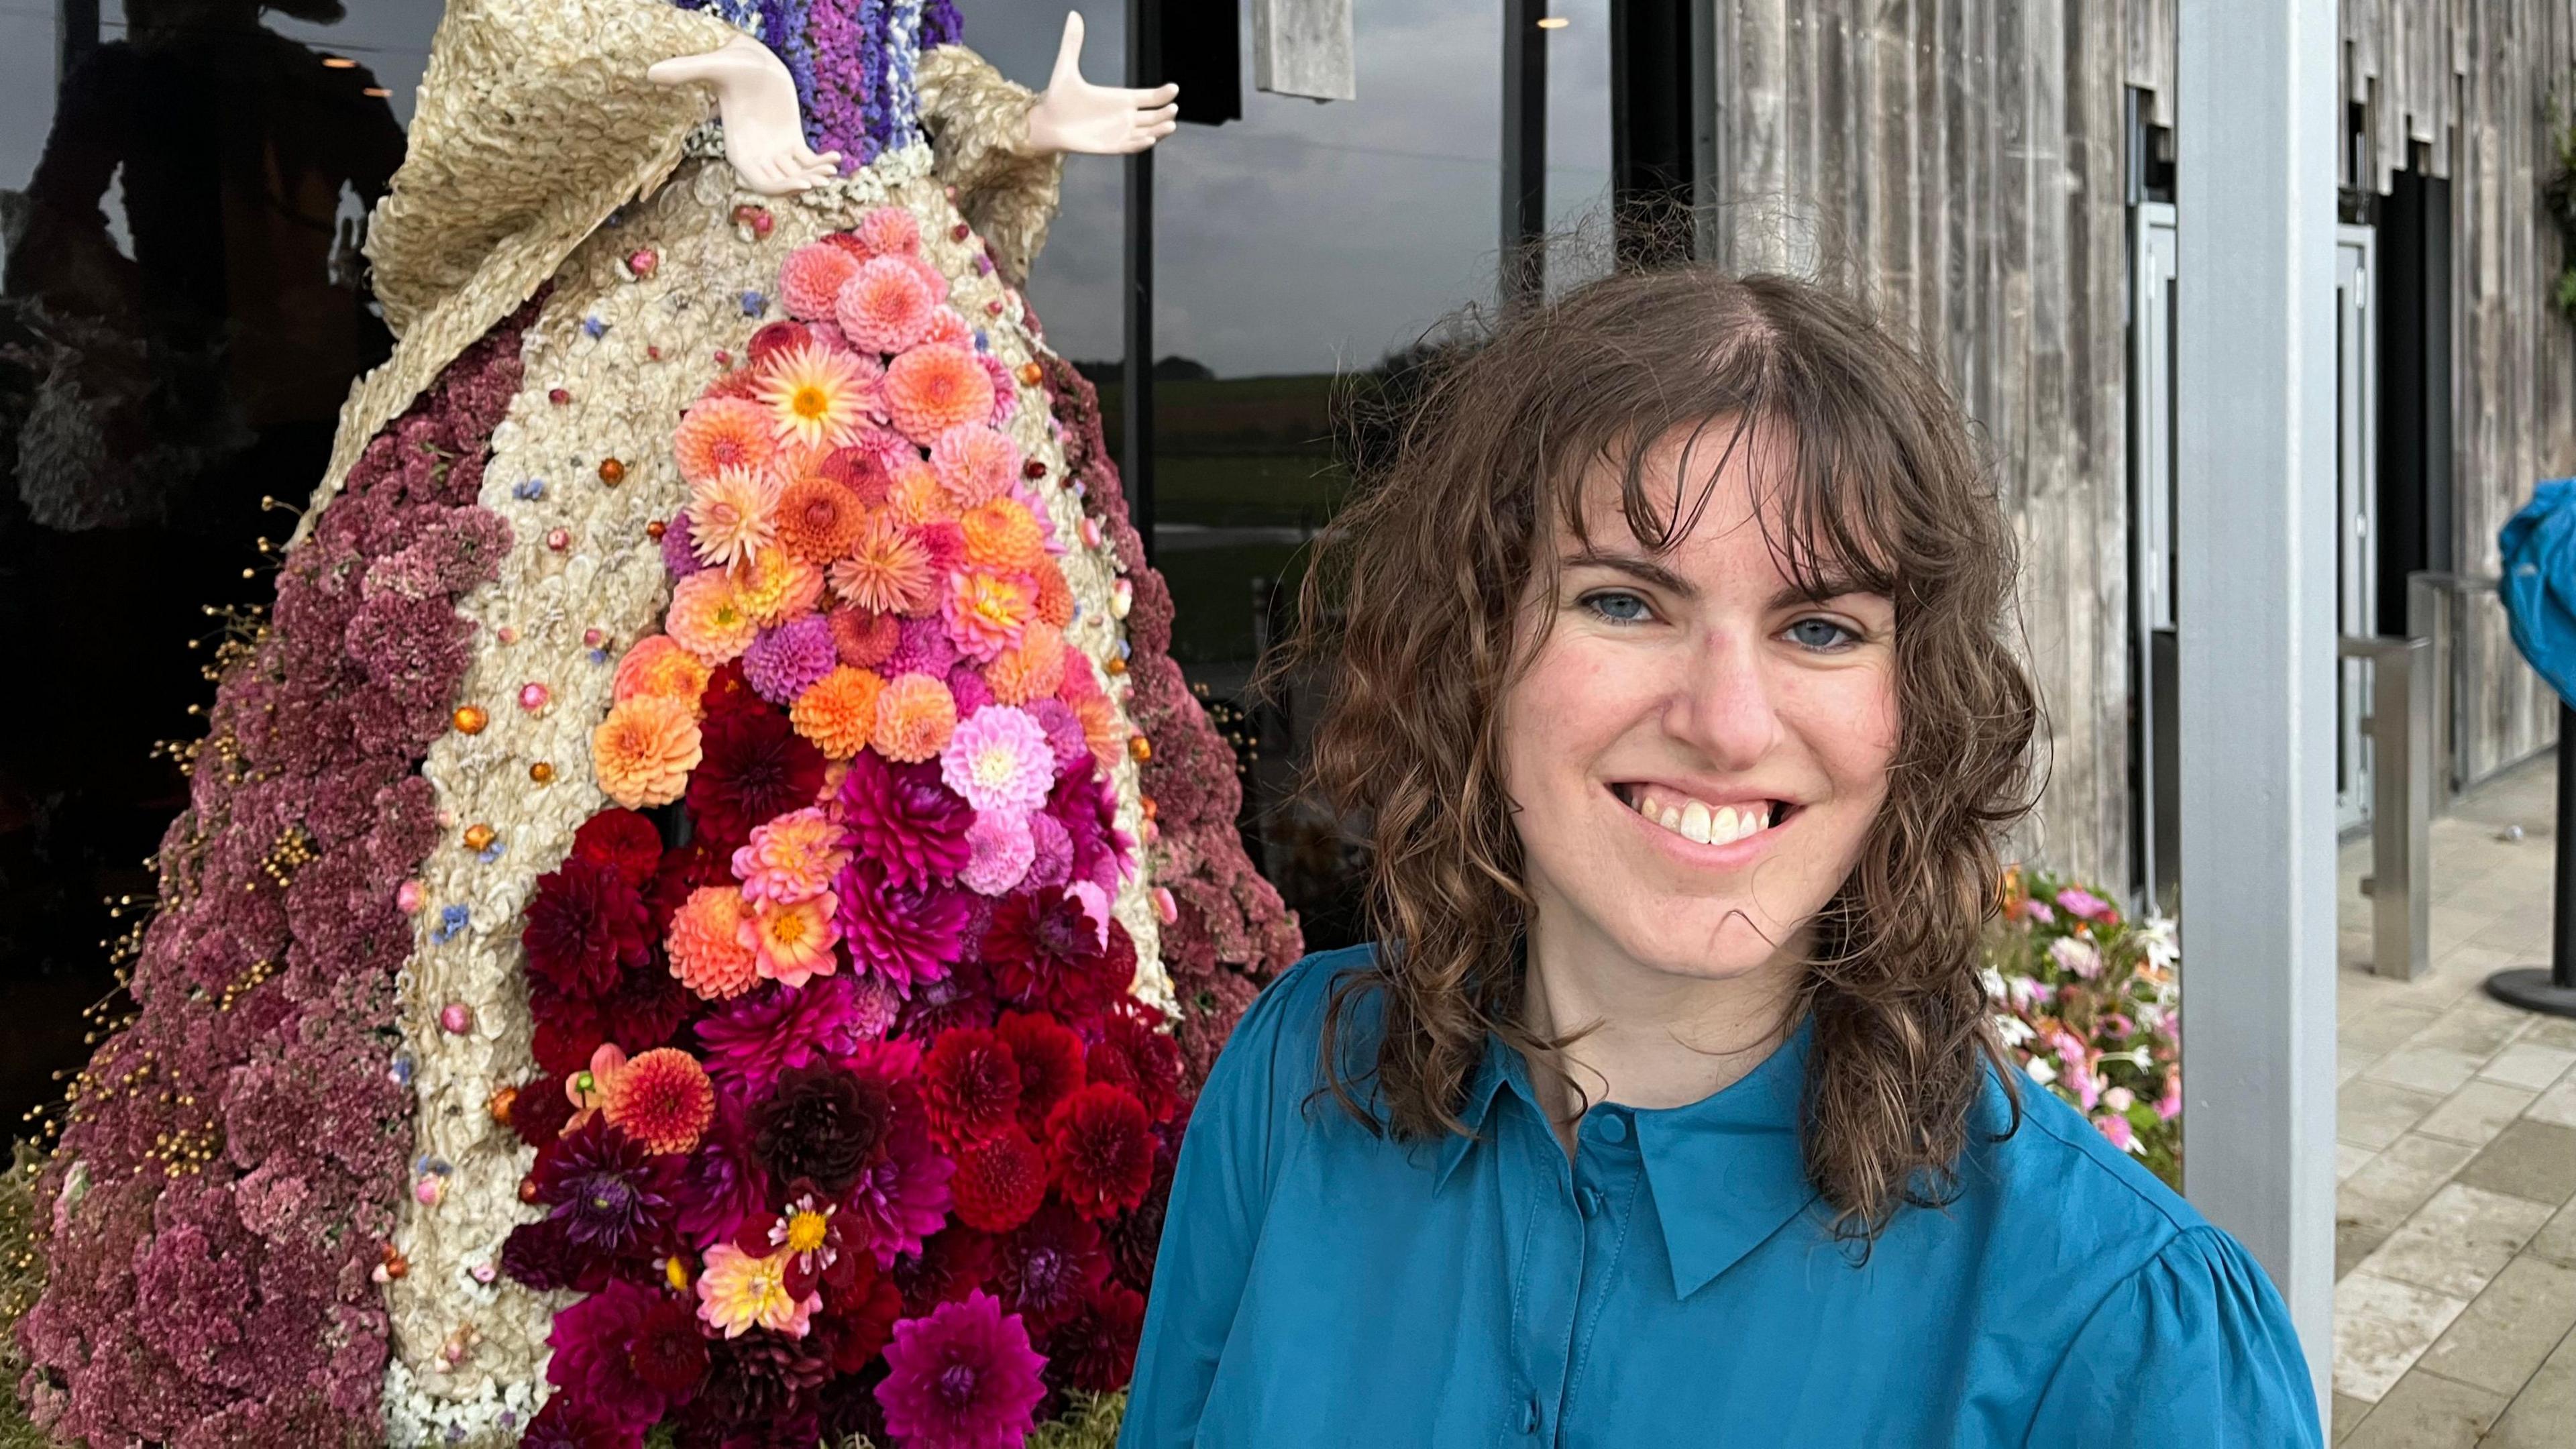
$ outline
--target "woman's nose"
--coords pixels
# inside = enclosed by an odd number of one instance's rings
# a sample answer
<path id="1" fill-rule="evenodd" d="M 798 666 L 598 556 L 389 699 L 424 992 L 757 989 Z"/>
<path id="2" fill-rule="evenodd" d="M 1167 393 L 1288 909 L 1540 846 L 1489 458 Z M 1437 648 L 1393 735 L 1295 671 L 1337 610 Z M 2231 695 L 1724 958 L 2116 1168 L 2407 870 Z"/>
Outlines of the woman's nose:
<path id="1" fill-rule="evenodd" d="M 1678 676 L 1669 682 L 1664 726 L 1676 739 L 1697 749 L 1718 769 L 1750 769 L 1771 752 L 1783 728 L 1771 677 L 1758 641 L 1728 634 L 1712 635 L 1677 660 Z"/>

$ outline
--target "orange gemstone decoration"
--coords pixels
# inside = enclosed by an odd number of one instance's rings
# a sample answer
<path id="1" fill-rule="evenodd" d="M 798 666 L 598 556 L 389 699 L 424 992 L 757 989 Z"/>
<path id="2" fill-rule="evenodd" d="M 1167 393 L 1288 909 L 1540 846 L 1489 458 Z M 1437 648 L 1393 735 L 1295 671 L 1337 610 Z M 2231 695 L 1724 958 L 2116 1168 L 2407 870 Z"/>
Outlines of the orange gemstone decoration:
<path id="1" fill-rule="evenodd" d="M 1119 676 L 1127 673 L 1127 663 L 1114 655 L 1103 661 L 1103 669 L 1112 676 Z"/>
<path id="2" fill-rule="evenodd" d="M 533 782 L 540 784 L 550 783 L 555 777 L 555 769 L 549 762 L 539 761 L 531 764 L 528 774 Z"/>
<path id="3" fill-rule="evenodd" d="M 1151 795 L 1140 795 L 1140 809 L 1143 817 L 1148 820 L 1154 820 L 1157 816 L 1157 803 Z"/>
<path id="4" fill-rule="evenodd" d="M 667 522 L 657 519 L 647 522 L 645 530 L 649 538 L 658 541 L 664 538 L 667 532 Z"/>
<path id="5" fill-rule="evenodd" d="M 598 467 L 598 476 L 604 484 L 615 486 L 622 482 L 626 475 L 626 468 L 620 459 L 612 457 L 602 460 Z"/>
<path id="6" fill-rule="evenodd" d="M 539 1189 L 533 1177 L 522 1178 L 518 1191 L 519 1199 L 524 1203 L 533 1204 L 538 1201 Z"/>
<path id="7" fill-rule="evenodd" d="M 1043 378 L 1043 372 L 1039 364 L 1033 361 L 1021 364 L 1016 375 L 1023 385 L 1034 387 L 1040 384 Z"/>
<path id="8" fill-rule="evenodd" d="M 479 823 L 468 826 L 463 835 L 463 842 L 468 849 L 479 852 L 488 847 L 495 837 L 495 831 L 489 824 Z"/>
<path id="9" fill-rule="evenodd" d="M 407 1275 L 409 1264 L 403 1254 L 392 1243 L 386 1243 L 381 1246 L 380 1253 L 381 1261 L 387 1277 L 397 1280 Z"/>
<path id="10" fill-rule="evenodd" d="M 1129 743 L 1129 751 L 1133 759 L 1143 763 L 1151 758 L 1152 752 L 1149 740 L 1143 735 L 1131 736 Z"/>
<path id="11" fill-rule="evenodd" d="M 505 1086 L 493 1092 L 487 1100 L 487 1113 L 495 1123 L 507 1124 L 517 1095 L 517 1087 Z"/>
<path id="12" fill-rule="evenodd" d="M 479 734 L 488 724 L 488 714 L 481 706 L 465 705 L 457 708 L 451 717 L 455 730 L 468 735 Z"/>

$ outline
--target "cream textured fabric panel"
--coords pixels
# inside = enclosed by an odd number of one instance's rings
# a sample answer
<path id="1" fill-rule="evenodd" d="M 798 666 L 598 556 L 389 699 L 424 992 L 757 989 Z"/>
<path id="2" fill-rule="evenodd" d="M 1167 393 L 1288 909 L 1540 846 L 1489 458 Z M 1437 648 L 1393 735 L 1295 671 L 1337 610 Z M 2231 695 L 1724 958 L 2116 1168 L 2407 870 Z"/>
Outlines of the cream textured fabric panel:
<path id="1" fill-rule="evenodd" d="M 433 746 L 423 771 L 437 789 L 445 837 L 421 871 L 425 898 L 412 960 L 401 979 L 402 1023 L 417 1095 L 414 1187 L 429 1179 L 434 1202 L 407 1193 L 397 1241 L 411 1269 L 387 1288 L 395 1335 L 386 1396 L 393 1445 L 510 1444 L 544 1396 L 545 1339 L 563 1296 L 534 1294 L 497 1275 L 497 1256 L 510 1228 L 531 1215 L 516 1190 L 534 1157 L 485 1107 L 492 1093 L 533 1074 L 520 919 L 539 875 L 562 863 L 578 824 L 606 804 L 589 767 L 589 735 L 608 708 L 615 661 L 635 639 L 656 629 L 669 588 L 649 521 L 669 518 L 688 498 L 668 442 L 682 411 L 719 371 L 718 350 L 743 358 L 751 331 L 780 315 L 768 298 L 788 252 L 890 200 L 919 216 L 925 254 L 955 281 L 951 303 L 985 334 L 992 354 L 1014 369 L 1037 354 L 1016 291 L 973 266 L 975 241 L 954 238 L 960 215 L 930 173 L 930 148 L 918 145 L 796 199 L 764 199 L 739 189 L 722 160 L 688 160 L 662 191 L 572 252 L 524 343 L 525 385 L 494 437 L 480 503 L 509 519 L 515 539 L 497 580 L 459 601 L 477 631 L 459 702 L 483 706 L 489 723 L 477 734 L 450 733 Z M 1080 498 L 1062 486 L 1064 454 L 1043 390 L 1020 385 L 1008 432 L 1049 473 L 1039 491 L 1066 553 L 1059 560 L 1080 610 L 1066 636 L 1093 668 L 1118 650 L 1109 553 L 1080 544 Z M 1124 888 L 1114 909 L 1139 946 L 1138 996 L 1171 1006 L 1147 881 Z M 1142 829 L 1137 765 L 1123 758 L 1115 774 L 1119 826 L 1136 838 Z M 730 218 L 737 204 L 765 205 L 776 221 L 766 240 Z M 453 1003 L 472 1013 L 465 1033 L 442 1031 L 439 1013 Z M 494 847 L 469 852 L 461 837 L 475 823 L 494 830 Z M 660 265 L 637 279 L 625 259 L 648 247 Z M 547 687 L 542 708 L 523 709 L 520 691 L 531 682 Z M 598 465 L 611 456 L 624 466 L 619 484 L 603 484 Z M 1127 680 L 1102 673 L 1111 697 L 1125 704 Z M 531 764 L 550 764 L 552 783 L 534 783 Z"/>
<path id="2" fill-rule="evenodd" d="M 975 52 L 959 44 L 934 48 L 920 59 L 917 76 L 922 118 L 935 146 L 939 177 L 955 189 L 967 219 L 986 240 L 999 267 L 1012 284 L 1024 284 L 1057 207 L 1063 158 L 1054 152 L 1035 156 L 1020 149 L 1035 94 L 1001 76 Z"/>

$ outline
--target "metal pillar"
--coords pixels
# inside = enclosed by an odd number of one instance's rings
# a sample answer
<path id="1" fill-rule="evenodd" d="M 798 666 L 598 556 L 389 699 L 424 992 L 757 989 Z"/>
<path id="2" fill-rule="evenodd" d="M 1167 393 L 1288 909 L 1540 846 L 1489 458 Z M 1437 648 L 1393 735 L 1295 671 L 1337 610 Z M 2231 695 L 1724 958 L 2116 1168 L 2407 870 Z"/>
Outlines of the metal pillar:
<path id="1" fill-rule="evenodd" d="M 2429 969 L 2430 833 L 2435 766 L 2432 667 L 2435 646 L 2430 638 L 2345 637 L 2339 645 L 2343 657 L 2372 661 L 2371 706 L 2362 728 L 2371 745 L 2373 866 L 2362 886 L 2373 902 L 2373 973 L 2408 981 Z"/>
<path id="2" fill-rule="evenodd" d="M 1154 148 L 1124 157 L 1124 238 L 1122 272 L 1125 356 L 1123 365 L 1121 470 L 1126 504 L 1148 563 L 1156 556 L 1153 473 L 1153 206 Z M 1126 70 L 1128 87 L 1145 88 L 1162 84 L 1164 65 L 1161 49 L 1164 0 L 1127 0 Z"/>
<path id="3" fill-rule="evenodd" d="M 2181 862 L 2186 1188 L 2203 1213 L 2241 1240 L 2273 1277 L 2302 1339 L 2320 1407 L 2329 1402 L 2334 1256 L 2335 1005 L 2336 441 L 2337 6 L 2330 0 L 2184 0 L 2179 13 L 2178 555 Z"/>
<path id="4" fill-rule="evenodd" d="M 2493 998 L 2524 1009 L 2564 1017 L 2576 1017 L 2576 841 L 2571 841 L 2571 822 L 2576 822 L 2576 708 L 2562 701 L 2558 716 L 2554 887 L 2551 966 L 2545 969 L 2536 967 L 2512 968 L 2489 975 L 2484 987 Z"/>
<path id="5" fill-rule="evenodd" d="M 1549 15 L 1547 0 L 1505 0 L 1502 80 L 1499 287 L 1501 304 L 1507 312 L 1543 298 L 1545 290 L 1547 33 L 1538 23 Z"/>

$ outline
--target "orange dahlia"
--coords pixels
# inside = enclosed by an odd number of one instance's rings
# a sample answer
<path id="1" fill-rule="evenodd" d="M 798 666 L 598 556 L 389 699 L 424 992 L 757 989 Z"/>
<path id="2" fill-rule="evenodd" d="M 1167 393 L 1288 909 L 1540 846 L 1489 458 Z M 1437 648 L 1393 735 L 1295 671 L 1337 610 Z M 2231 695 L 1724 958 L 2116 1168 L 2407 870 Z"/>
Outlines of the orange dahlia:
<path id="1" fill-rule="evenodd" d="M 1061 685 L 1066 669 L 1066 646 L 1060 630 L 1039 620 L 1026 625 L 1019 643 L 1001 652 L 985 670 L 985 679 L 999 703 L 1019 706 L 1035 699 L 1053 696 Z"/>
<path id="2" fill-rule="evenodd" d="M 687 1052 L 663 1046 L 632 1057 L 612 1078 L 604 1094 L 603 1112 L 608 1121 L 653 1154 L 673 1154 L 691 1151 L 712 1121 L 715 1107 L 714 1088 L 703 1067 Z"/>
<path id="3" fill-rule="evenodd" d="M 1070 625 L 1073 615 L 1074 601 L 1068 584 L 1059 566 L 1051 558 L 1042 560 L 1031 570 L 1037 589 L 1036 617 L 1060 629 Z"/>
<path id="4" fill-rule="evenodd" d="M 847 487 L 816 474 L 800 478 L 784 489 L 775 506 L 777 541 L 796 557 L 818 566 L 826 566 L 841 556 L 855 540 L 865 516 L 864 506 Z"/>
<path id="5" fill-rule="evenodd" d="M 1014 499 L 1000 498 L 973 507 L 961 517 L 967 562 L 981 567 L 1007 573 L 1031 573 L 1046 558 L 1045 539 L 1040 524 L 1029 508 Z"/>
<path id="6" fill-rule="evenodd" d="M 760 399 L 769 406 L 771 423 L 778 435 L 808 444 L 841 445 L 855 438 L 866 411 L 874 364 L 813 342 L 778 353 L 764 367 Z"/>
<path id="7" fill-rule="evenodd" d="M 830 578 L 833 588 L 846 602 L 875 612 L 917 616 L 927 612 L 937 598 L 937 581 L 926 546 L 889 513 L 877 512 L 863 524 L 845 557 L 831 565 Z"/>
<path id="8" fill-rule="evenodd" d="M 702 759 L 700 732 L 693 708 L 687 702 L 668 698 L 640 697 L 615 704 L 593 734 L 592 753 L 596 777 L 603 790 L 619 804 L 631 809 L 669 804 L 682 796 L 690 773 Z"/>
<path id="9" fill-rule="evenodd" d="M 741 598 L 729 570 L 704 570 L 677 581 L 664 623 L 670 637 L 702 663 L 712 668 L 739 656 L 756 635 L 758 624 Z"/>
<path id="10" fill-rule="evenodd" d="M 695 708 L 712 671 L 667 634 L 655 634 L 638 641 L 621 659 L 612 681 L 612 700 L 620 702 L 639 697 L 676 698 Z"/>
<path id="11" fill-rule="evenodd" d="M 742 607 L 757 625 L 772 625 L 812 610 L 821 600 L 825 580 L 821 569 L 783 550 L 771 549 L 753 557 L 735 562 L 727 572 Z"/>
<path id="12" fill-rule="evenodd" d="M 991 376 L 966 347 L 952 343 L 935 343 L 912 348 L 894 359 L 886 374 L 883 387 L 887 411 L 898 429 L 918 444 L 931 445 L 945 430 L 965 423 L 990 421 L 996 401 Z"/>
<path id="13" fill-rule="evenodd" d="M 945 682 L 926 673 L 906 673 L 890 681 L 878 697 L 872 742 L 880 754 L 899 763 L 915 763 L 933 758 L 948 744 L 958 722 L 955 701 Z"/>
<path id="14" fill-rule="evenodd" d="M 968 568 L 953 574 L 941 606 L 950 639 L 965 653 L 980 661 L 989 661 L 1018 641 L 1035 611 L 1035 586 L 1024 577 L 999 573 L 986 569 Z"/>
<path id="15" fill-rule="evenodd" d="M 692 483 L 712 479 L 727 468 L 741 468 L 757 474 L 771 462 L 776 446 L 768 410 L 746 397 L 716 395 L 704 398 L 686 411 L 674 437 L 674 452 L 684 477 Z"/>
<path id="16" fill-rule="evenodd" d="M 875 728 L 878 699 L 886 687 L 882 677 L 870 670 L 841 663 L 798 696 L 789 713 L 794 728 L 821 749 L 828 760 L 847 760 L 867 745 Z"/>
<path id="17" fill-rule="evenodd" d="M 712 1000 L 729 999 L 748 989 L 759 980 L 756 953 L 739 942 L 740 928 L 750 917 L 749 906 L 735 886 L 708 886 L 695 889 L 674 914 L 665 941 L 672 974 L 700 998 Z"/>
<path id="18" fill-rule="evenodd" d="M 1085 738 L 1094 758 L 1104 773 L 1113 772 L 1127 752 L 1128 727 L 1107 695 L 1094 693 L 1082 696 L 1068 702 L 1083 730 Z"/>

